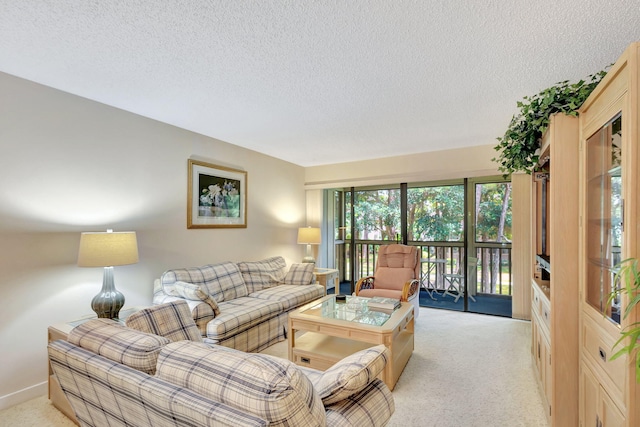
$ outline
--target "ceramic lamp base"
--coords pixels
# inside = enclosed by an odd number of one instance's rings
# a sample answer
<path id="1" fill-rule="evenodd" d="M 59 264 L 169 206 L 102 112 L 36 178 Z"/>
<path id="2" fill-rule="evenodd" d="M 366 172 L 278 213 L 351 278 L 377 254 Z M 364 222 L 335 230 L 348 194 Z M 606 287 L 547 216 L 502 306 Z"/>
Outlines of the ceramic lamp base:
<path id="1" fill-rule="evenodd" d="M 101 291 L 92 300 L 91 306 L 99 318 L 105 318 L 114 319 L 118 318 L 120 309 L 124 306 L 125 300 L 124 295 L 115 288 L 113 277 L 113 267 L 104 267 L 103 285 Z"/>

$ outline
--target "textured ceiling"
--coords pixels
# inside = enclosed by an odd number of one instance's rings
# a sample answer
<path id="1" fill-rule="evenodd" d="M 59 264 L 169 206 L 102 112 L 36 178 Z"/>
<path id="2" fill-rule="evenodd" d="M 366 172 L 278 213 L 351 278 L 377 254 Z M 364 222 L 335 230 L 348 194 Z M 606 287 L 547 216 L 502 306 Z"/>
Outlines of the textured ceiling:
<path id="1" fill-rule="evenodd" d="M 338 0 L 227 1 L 113 0 L 0 0 L 0 71 L 17 76 L 305 166 L 333 163 L 496 143 L 516 110 L 516 102 L 558 81 L 583 79 L 615 61 L 629 43 L 640 40 L 640 3 L 636 0 L 513 0 L 509 1 L 403 0 L 342 1 Z"/>

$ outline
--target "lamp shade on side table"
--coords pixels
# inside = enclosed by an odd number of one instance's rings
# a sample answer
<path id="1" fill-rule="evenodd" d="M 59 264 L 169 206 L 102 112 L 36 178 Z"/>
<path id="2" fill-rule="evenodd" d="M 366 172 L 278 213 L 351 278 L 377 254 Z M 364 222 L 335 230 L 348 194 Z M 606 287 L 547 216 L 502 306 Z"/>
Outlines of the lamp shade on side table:
<path id="1" fill-rule="evenodd" d="M 102 290 L 92 299 L 92 308 L 99 318 L 117 318 L 120 310 L 124 304 L 125 300 L 124 295 L 115 288 L 113 277 L 113 267 L 117 265 L 125 265 L 138 263 L 138 253 L 136 232 L 116 232 L 109 231 L 105 232 L 83 232 L 81 236 L 78 258 L 78 267 L 104 267 Z"/>

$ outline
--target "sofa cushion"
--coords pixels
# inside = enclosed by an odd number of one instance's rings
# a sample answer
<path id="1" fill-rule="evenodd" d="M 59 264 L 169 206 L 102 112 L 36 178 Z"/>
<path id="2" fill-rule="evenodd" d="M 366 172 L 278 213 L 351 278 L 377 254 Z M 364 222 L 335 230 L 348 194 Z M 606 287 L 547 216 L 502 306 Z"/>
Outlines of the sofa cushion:
<path id="1" fill-rule="evenodd" d="M 402 290 L 390 289 L 361 289 L 357 296 L 367 298 L 379 297 L 390 298 L 399 300 L 402 299 Z"/>
<path id="2" fill-rule="evenodd" d="M 152 375 L 155 373 L 157 358 L 161 348 L 170 342 L 167 338 L 130 329 L 111 319 L 94 319 L 83 323 L 72 329 L 68 336 L 67 341 L 73 344 L 91 351 L 111 360 Z"/>
<path id="3" fill-rule="evenodd" d="M 291 265 L 284 279 L 284 283 L 290 285 L 306 285 L 312 283 L 314 273 L 315 263 L 296 263 Z"/>
<path id="4" fill-rule="evenodd" d="M 308 378 L 298 370 L 294 364 L 286 360 L 260 354 L 249 354 L 237 351 L 220 350 L 201 344 L 183 341 L 170 344 L 164 348 L 158 360 L 157 377 L 182 387 L 190 389 L 211 399 L 232 407 L 239 408 L 268 421 L 270 426 L 325 426 L 325 411 L 321 401 Z"/>
<path id="5" fill-rule="evenodd" d="M 239 333 L 271 318 L 276 317 L 283 311 L 282 304 L 276 301 L 270 301 L 247 297 L 243 297 L 220 303 L 220 315 L 217 316 L 207 324 L 206 335 L 209 339 L 220 341 Z"/>
<path id="6" fill-rule="evenodd" d="M 237 264 L 241 272 L 249 294 L 263 289 L 278 285 L 283 282 L 286 274 L 286 263 L 283 257 L 277 256 L 258 261 L 252 262 L 241 262 Z"/>
<path id="7" fill-rule="evenodd" d="M 282 313 L 280 316 L 274 317 L 258 324 L 253 327 L 236 334 L 220 340 L 214 340 L 207 337 L 203 339 L 205 343 L 211 345 L 216 344 L 220 347 L 233 349 L 249 353 L 259 352 L 272 345 L 281 341 L 286 340 L 286 332 L 284 324 L 288 318 L 286 313 Z"/>
<path id="8" fill-rule="evenodd" d="M 179 296 L 187 300 L 196 301 L 202 301 L 206 303 L 211 306 L 213 310 L 215 315 L 219 315 L 219 308 L 215 300 L 209 295 L 207 290 L 202 288 L 203 286 L 180 281 L 174 283 L 174 288 Z"/>
<path id="9" fill-rule="evenodd" d="M 153 306 L 136 312 L 130 315 L 126 320 L 126 325 L 131 328 L 144 332 L 161 336 L 173 341 L 188 340 L 202 342 L 202 336 L 192 317 L 188 304 L 183 300 Z"/>
<path id="10" fill-rule="evenodd" d="M 281 285 L 255 292 L 250 294 L 249 297 L 269 301 L 276 301 L 282 304 L 283 309 L 287 311 L 324 296 L 325 289 L 322 285 L 313 284 L 305 286 L 293 285 Z"/>
<path id="11" fill-rule="evenodd" d="M 341 360 L 325 371 L 323 375 L 319 378 L 315 378 L 314 386 L 322 399 L 324 405 L 329 405 L 345 399 L 359 392 L 375 379 L 384 368 L 389 359 L 389 350 L 382 344 L 355 353 Z"/>
<path id="12" fill-rule="evenodd" d="M 181 281 L 197 285 L 203 286 L 214 301 L 218 303 L 235 298 L 246 296 L 248 292 L 241 273 L 235 263 L 229 262 L 207 265 L 200 267 L 194 267 L 169 270 L 163 273 L 161 277 L 161 282 L 165 293 L 174 296 L 179 296 L 175 288 L 175 283 Z"/>
<path id="13" fill-rule="evenodd" d="M 387 289 L 402 290 L 406 282 L 414 279 L 414 271 L 410 268 L 394 268 L 380 267 L 376 270 L 374 282 L 374 288 L 382 288 Z"/>

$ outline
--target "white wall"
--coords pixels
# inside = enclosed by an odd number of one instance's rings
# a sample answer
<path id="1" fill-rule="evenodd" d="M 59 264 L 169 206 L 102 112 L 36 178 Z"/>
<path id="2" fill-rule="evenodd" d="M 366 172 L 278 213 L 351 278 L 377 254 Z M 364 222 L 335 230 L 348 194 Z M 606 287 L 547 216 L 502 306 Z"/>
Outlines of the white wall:
<path id="1" fill-rule="evenodd" d="M 255 260 L 274 255 L 283 255 L 289 264 L 300 261 L 305 248 L 296 244 L 297 228 L 306 224 L 304 168 L 251 151 L 4 74 L 0 73 L 0 287 L 2 298 L 0 328 L 0 409 L 45 393 L 47 374 L 47 326 L 91 314 L 90 302 L 102 284 L 102 269 L 78 268 L 76 262 L 80 232 L 113 229 L 117 231 L 137 231 L 140 259 L 138 264 L 115 268 L 115 284 L 126 296 L 126 306 L 151 304 L 152 282 L 166 269 L 229 260 Z M 187 161 L 189 157 L 248 171 L 248 227 L 244 229 L 186 229 Z"/>

